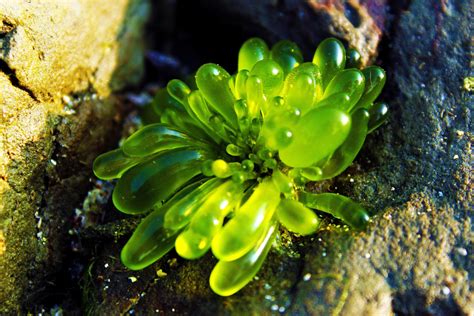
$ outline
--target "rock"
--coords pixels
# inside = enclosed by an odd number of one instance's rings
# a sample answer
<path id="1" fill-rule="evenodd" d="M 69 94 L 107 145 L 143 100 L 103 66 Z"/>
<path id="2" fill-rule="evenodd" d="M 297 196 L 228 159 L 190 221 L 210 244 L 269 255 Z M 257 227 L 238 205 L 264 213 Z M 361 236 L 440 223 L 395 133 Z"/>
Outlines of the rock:
<path id="1" fill-rule="evenodd" d="M 16 86 L 23 87 L 34 99 L 43 100 L 59 99 L 68 94 L 86 90 L 91 87 L 102 95 L 131 83 L 136 83 L 141 79 L 143 68 L 143 57 L 140 53 L 143 49 L 140 30 L 148 9 L 142 2 L 122 0 L 112 6 L 108 6 L 88 0 L 75 0 L 64 5 L 51 0 L 45 3 L 35 2 L 19 5 L 6 1 L 0 2 L 0 19 L 3 32 L 0 58 L 4 67 L 13 74 Z M 136 44 L 125 47 L 121 47 L 123 42 Z"/>
<path id="2" fill-rule="evenodd" d="M 0 0 L 0 102 L 2 109 L 0 124 L 0 280 L 0 313 L 18 314 L 45 293 L 40 291 L 40 287 L 47 288 L 46 284 L 56 283 L 55 279 L 45 280 L 46 276 L 59 269 L 68 248 L 65 244 L 69 218 L 87 190 L 92 159 L 117 137 L 116 125 L 120 118 L 122 103 L 118 98 L 111 96 L 111 92 L 138 83 L 143 73 L 143 26 L 149 10 L 149 3 L 145 0 L 118 1 L 112 6 L 106 1 L 77 0 L 65 3 L 53 1 L 15 2 Z"/>
<path id="3" fill-rule="evenodd" d="M 358 164 L 341 176 L 334 185 L 377 212 L 372 224 L 364 233 L 352 235 L 327 233 L 321 234 L 322 243 L 310 245 L 306 253 L 303 273 L 314 275 L 309 282 L 300 281 L 290 313 L 328 314 L 337 311 L 352 315 L 377 315 L 394 313 L 403 315 L 424 314 L 442 315 L 471 314 L 474 309 L 474 297 L 472 291 L 472 219 L 473 199 L 471 147 L 472 141 L 472 125 L 470 112 L 473 104 L 473 96 L 463 88 L 463 79 L 469 75 L 470 60 L 468 46 L 470 36 L 468 23 L 472 10 L 468 3 L 460 2 L 440 5 L 436 2 L 413 1 L 400 15 L 382 59 L 382 64 L 389 76 L 385 90 L 385 100 L 389 102 L 391 114 L 388 124 L 372 135 L 358 159 Z"/>
<path id="4" fill-rule="evenodd" d="M 100 314 L 109 313 L 113 314 L 134 313 L 138 315 L 153 313 L 168 313 L 205 315 L 210 314 L 245 314 L 251 311 L 257 314 L 264 313 L 276 308 L 284 311 L 291 303 L 291 292 L 298 278 L 301 267 L 296 243 L 291 243 L 288 236 L 282 234 L 279 246 L 273 250 L 266 263 L 265 267 L 253 281 L 238 293 L 230 297 L 219 297 L 211 291 L 208 280 L 210 273 L 217 261 L 209 253 L 199 260 L 193 261 L 184 260 L 172 251 L 151 266 L 141 271 L 132 271 L 125 268 L 118 258 L 121 249 L 128 238 L 109 238 L 115 234 L 111 233 L 106 244 L 97 250 L 94 256 L 95 259 L 88 269 L 89 273 L 85 278 L 83 291 L 85 300 L 84 305 L 88 308 L 87 312 L 93 314 Z"/>

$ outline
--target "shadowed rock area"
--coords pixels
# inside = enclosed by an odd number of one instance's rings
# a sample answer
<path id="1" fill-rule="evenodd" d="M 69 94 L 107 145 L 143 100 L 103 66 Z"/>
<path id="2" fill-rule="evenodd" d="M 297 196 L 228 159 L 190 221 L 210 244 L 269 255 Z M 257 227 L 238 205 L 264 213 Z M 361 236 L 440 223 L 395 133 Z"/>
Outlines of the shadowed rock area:
<path id="1" fill-rule="evenodd" d="M 385 1 L 206 1 L 192 2 L 159 0 L 150 11 L 146 1 L 121 1 L 114 9 L 122 13 L 110 14 L 107 3 L 102 10 L 85 11 L 111 23 L 97 29 L 91 21 L 79 41 L 89 41 L 90 45 L 69 44 L 68 49 L 84 49 L 61 60 L 59 49 L 34 48 L 45 54 L 35 68 L 25 66 L 27 61 L 10 52 L 24 39 L 23 35 L 48 22 L 35 21 L 23 31 L 18 22 L 27 10 L 38 19 L 45 18 L 37 6 L 15 11 L 0 0 L 0 25 L 2 49 L 0 56 L 0 100 L 3 107 L 0 192 L 0 312 L 58 310 L 91 314 L 199 314 L 380 315 L 471 315 L 474 308 L 472 235 L 472 132 L 471 111 L 473 104 L 471 46 L 473 8 L 468 1 L 405 1 L 390 5 Z M 133 116 L 123 119 L 129 108 L 120 91 L 141 79 L 144 42 L 176 59 L 178 65 L 172 70 L 149 65 L 142 86 L 148 92 L 147 82 L 165 83 L 169 74 L 187 74 L 204 62 L 218 62 L 230 70 L 235 66 L 238 47 L 249 36 L 259 36 L 272 43 L 283 37 L 297 41 L 308 60 L 319 41 L 328 36 L 337 36 L 361 51 L 366 63 L 376 62 L 387 71 L 388 79 L 381 98 L 390 104 L 389 122 L 369 136 L 355 163 L 338 178 L 323 184 L 330 191 L 342 193 L 362 203 L 374 216 L 364 232 L 348 231 L 329 218 L 325 218 L 325 229 L 312 236 L 301 238 L 282 230 L 258 276 L 240 292 L 228 298 L 216 296 L 208 287 L 208 277 L 216 260 L 210 254 L 196 261 L 183 260 L 173 251 L 153 265 L 141 271 L 130 271 L 120 263 L 119 252 L 139 220 L 118 213 L 108 199 L 112 184 L 89 181 L 91 162 L 98 152 L 115 147 L 121 128 L 126 135 L 133 127 Z M 114 54 L 102 49 L 108 40 L 94 34 L 102 31 L 118 42 L 109 44 Z M 143 25 L 148 11 L 153 12 L 153 22 L 144 32 Z M 65 72 L 56 73 L 53 62 L 64 61 Z M 86 212 L 87 224 L 70 222 L 85 219 L 74 214 Z M 87 10 L 89 1 L 77 1 L 78 6 Z M 68 285 L 57 281 L 64 276 L 68 278 Z M 216 28 L 226 30 L 225 36 L 216 33 Z M 59 7 L 59 13 L 73 9 Z"/>

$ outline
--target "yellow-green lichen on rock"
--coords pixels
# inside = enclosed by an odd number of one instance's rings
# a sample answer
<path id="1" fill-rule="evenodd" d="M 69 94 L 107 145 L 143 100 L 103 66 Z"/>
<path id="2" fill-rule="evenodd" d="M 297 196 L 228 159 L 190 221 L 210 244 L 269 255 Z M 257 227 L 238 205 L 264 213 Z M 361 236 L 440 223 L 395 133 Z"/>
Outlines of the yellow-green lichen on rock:
<path id="1" fill-rule="evenodd" d="M 65 220 L 61 218 L 59 212 L 74 211 L 74 194 L 70 195 L 68 191 L 75 192 L 88 181 L 87 163 L 101 148 L 113 130 L 119 102 L 111 94 L 120 89 L 138 83 L 143 73 L 143 28 L 150 10 L 149 0 L 120 0 L 111 5 L 109 1 L 76 0 L 70 1 L 57 1 L 47 0 L 23 2 L 0 0 L 0 219 L 0 313 L 17 313 L 26 306 L 25 299 L 34 292 L 40 278 L 55 267 L 61 259 L 57 253 Z M 65 103 L 71 99 L 75 102 L 73 111 L 65 111 Z M 80 149 L 89 146 L 91 153 L 82 154 Z M 64 199 L 70 199 L 69 210 L 64 208 Z M 59 160 L 63 161 L 60 171 L 55 170 Z M 64 188 L 67 183 L 73 184 L 70 189 Z"/>

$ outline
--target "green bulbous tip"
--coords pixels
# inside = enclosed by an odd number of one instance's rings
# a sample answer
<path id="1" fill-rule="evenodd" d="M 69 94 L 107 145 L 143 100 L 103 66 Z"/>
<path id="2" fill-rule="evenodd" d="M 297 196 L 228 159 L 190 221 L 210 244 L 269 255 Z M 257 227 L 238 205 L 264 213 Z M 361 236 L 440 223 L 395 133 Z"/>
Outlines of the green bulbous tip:
<path id="1" fill-rule="evenodd" d="M 186 259 L 191 260 L 199 258 L 207 252 L 210 247 L 210 242 L 209 238 L 207 238 L 197 233 L 190 230 L 187 230 L 179 235 L 175 243 L 175 249 L 179 256 Z"/>
<path id="2" fill-rule="evenodd" d="M 370 105 L 369 107 L 369 111 L 370 119 L 368 123 L 368 133 L 372 132 L 377 128 L 384 123 L 387 118 L 388 114 L 388 105 L 384 102 L 380 102 Z"/>
<path id="3" fill-rule="evenodd" d="M 317 167 L 317 173 L 304 174 L 309 180 L 318 181 L 335 177 L 341 173 L 350 166 L 353 161 L 362 147 L 368 131 L 369 112 L 361 107 L 353 113 L 351 117 L 353 122 L 347 138 L 339 148 L 332 154 L 331 158 L 325 161 Z"/>
<path id="4" fill-rule="evenodd" d="M 364 108 L 368 109 L 368 108 L 373 101 L 377 98 L 386 82 L 386 76 L 385 71 L 381 68 L 377 66 L 370 66 L 362 70 L 362 72 L 366 82 L 364 92 L 356 106 L 356 108 Z"/>
<path id="5" fill-rule="evenodd" d="M 186 226 L 191 220 L 204 201 L 222 182 L 219 179 L 213 178 L 204 182 L 200 181 L 187 186 L 174 195 L 163 207 L 166 211 L 164 218 L 164 227 L 171 230 L 176 231 Z"/>
<path id="6" fill-rule="evenodd" d="M 117 183 L 112 195 L 114 204 L 120 211 L 129 214 L 136 214 L 146 212 L 152 208 L 155 204 L 165 201 L 168 197 L 194 177 L 201 173 L 201 163 L 205 156 L 201 151 L 190 149 L 180 149 L 164 153 L 142 163 L 124 173 Z"/>
<path id="7" fill-rule="evenodd" d="M 173 79 L 168 83 L 167 88 L 168 93 L 174 98 L 178 101 L 183 104 L 186 102 L 188 96 L 191 92 L 191 89 L 182 81 L 177 79 Z"/>
<path id="8" fill-rule="evenodd" d="M 351 124 L 351 118 L 345 113 L 336 109 L 324 107 L 325 108 L 317 108 L 312 110 L 302 117 L 292 130 L 293 136 L 293 140 L 290 145 L 280 151 L 280 159 L 287 165 L 293 167 L 307 167 L 329 155 L 343 143 L 349 132 Z"/>
<path id="9" fill-rule="evenodd" d="M 289 230 L 293 232 L 297 233 L 301 235 L 308 235 L 312 234 L 318 230 L 320 224 L 320 220 L 316 214 L 311 210 L 306 207 L 301 203 L 297 201 L 290 199 L 284 199 L 279 203 L 277 210 L 277 215 L 281 223 Z"/>
<path id="10" fill-rule="evenodd" d="M 226 148 L 226 151 L 229 155 L 237 157 L 242 155 L 244 154 L 244 150 L 240 147 L 234 144 L 228 144 Z"/>
<path id="11" fill-rule="evenodd" d="M 246 86 L 247 102 L 249 116 L 253 119 L 258 117 L 262 109 L 265 109 L 265 97 L 263 91 L 263 84 L 261 78 L 255 75 L 250 75 L 246 82 Z"/>
<path id="12" fill-rule="evenodd" d="M 357 103 L 360 99 L 364 92 L 365 84 L 365 78 L 362 72 L 356 69 L 348 69 L 339 72 L 335 75 L 326 88 L 324 93 L 323 98 L 326 98 L 332 95 L 340 93 L 346 93 L 349 99 L 343 106 L 342 110 L 346 112 L 350 111 Z"/>
<path id="13" fill-rule="evenodd" d="M 274 223 L 270 223 L 268 228 L 261 235 L 253 248 L 240 258 L 232 261 L 228 261 L 220 260 L 211 273 L 209 284 L 215 293 L 221 296 L 229 296 L 236 293 L 252 280 L 259 270 L 263 263 L 269 251 L 277 233 L 276 225 Z"/>
<path id="14" fill-rule="evenodd" d="M 218 232 L 212 243 L 212 251 L 217 258 L 223 261 L 232 261 L 242 257 L 256 245 L 266 226 L 270 221 L 280 200 L 279 192 L 269 178 L 260 183 L 250 197 L 231 220 Z"/>
<path id="15" fill-rule="evenodd" d="M 164 214 L 163 210 L 158 209 L 147 216 L 138 226 L 129 240 L 121 251 L 121 260 L 124 265 L 133 270 L 140 270 L 148 266 L 160 258 L 173 248 L 177 234 L 174 230 L 169 230 L 163 227 L 163 218 Z"/>
<path id="16" fill-rule="evenodd" d="M 233 110 L 234 98 L 232 93 L 228 85 L 228 83 L 230 76 L 228 72 L 218 65 L 209 63 L 204 65 L 199 68 L 196 74 L 196 83 L 203 96 L 216 112 L 222 115 L 234 130 L 237 126 L 237 118 Z"/>
<path id="17" fill-rule="evenodd" d="M 262 39 L 256 38 L 251 38 L 244 43 L 241 48 L 239 52 L 238 61 L 238 71 L 245 70 L 251 70 L 256 63 L 261 60 L 268 58 L 269 54 L 269 50 L 267 45 Z"/>
<path id="18" fill-rule="evenodd" d="M 232 175 L 232 171 L 228 163 L 221 159 L 219 159 L 212 162 L 212 171 L 215 176 L 219 178 L 226 178 Z"/>
<path id="19" fill-rule="evenodd" d="M 249 172 L 253 171 L 255 165 L 253 161 L 246 159 L 247 160 L 243 160 L 242 165 L 242 169 L 247 172 Z"/>
<path id="20" fill-rule="evenodd" d="M 234 104 L 234 109 L 237 116 L 239 120 L 247 117 L 248 113 L 248 108 L 247 103 L 245 99 L 238 99 Z"/>
<path id="21" fill-rule="evenodd" d="M 93 171 L 96 176 L 101 179 L 108 180 L 118 178 L 126 171 L 139 163 L 143 159 L 135 157 L 131 157 L 125 154 L 122 149 L 119 148 L 102 154 L 95 159 L 93 165 Z"/>
<path id="22" fill-rule="evenodd" d="M 304 72 L 301 72 L 295 75 L 294 81 L 290 85 L 287 90 L 286 99 L 286 103 L 290 106 L 299 109 L 303 114 L 307 112 L 311 109 L 313 102 L 315 98 L 316 88 L 316 82 L 312 76 Z"/>
<path id="23" fill-rule="evenodd" d="M 272 175 L 272 180 L 273 182 L 280 192 L 287 195 L 291 195 L 294 191 L 294 187 L 293 183 L 290 178 L 278 170 L 275 170 Z"/>
<path id="24" fill-rule="evenodd" d="M 256 76 L 262 80 L 263 93 L 267 96 L 274 96 L 278 94 L 283 87 L 284 77 L 284 73 L 282 69 L 277 62 L 269 59 L 265 59 L 260 61 L 255 64 L 250 73 L 250 75 Z"/>
<path id="25" fill-rule="evenodd" d="M 330 214 L 346 223 L 354 229 L 364 229 L 368 223 L 370 218 L 364 208 L 347 197 L 332 193 L 327 193 L 315 194 L 306 192 L 302 192 L 299 199 L 303 204 L 310 208 L 316 209 Z"/>
<path id="26" fill-rule="evenodd" d="M 278 63 L 281 67 L 285 74 L 288 74 L 291 70 L 295 68 L 303 62 L 303 58 L 302 53 L 298 46 L 293 42 L 286 40 L 282 40 L 277 43 L 272 47 L 271 54 L 271 58 Z"/>
<path id="27" fill-rule="evenodd" d="M 346 68 L 355 68 L 360 69 L 362 66 L 362 57 L 358 50 L 357 50 L 354 48 L 350 48 L 347 50 L 346 63 Z"/>
<path id="28" fill-rule="evenodd" d="M 345 65 L 346 59 L 345 49 L 342 43 L 338 40 L 334 38 L 329 38 L 321 42 L 318 47 L 313 58 L 313 63 L 317 65 L 321 71 L 322 75 L 322 81 L 323 87 L 326 87 L 336 73 L 344 69 Z"/>
<path id="29" fill-rule="evenodd" d="M 122 148 L 123 152 L 127 155 L 135 157 L 143 157 L 166 150 L 184 147 L 193 147 L 200 143 L 200 142 L 179 131 L 175 130 L 160 123 L 148 125 L 133 134 L 124 141 Z M 202 142 L 200 146 L 205 146 Z"/>
<path id="30" fill-rule="evenodd" d="M 247 94 L 246 83 L 249 76 L 249 70 L 245 69 L 241 69 L 236 75 L 234 91 L 235 89 L 235 98 L 238 100 L 244 100 L 247 98 Z"/>

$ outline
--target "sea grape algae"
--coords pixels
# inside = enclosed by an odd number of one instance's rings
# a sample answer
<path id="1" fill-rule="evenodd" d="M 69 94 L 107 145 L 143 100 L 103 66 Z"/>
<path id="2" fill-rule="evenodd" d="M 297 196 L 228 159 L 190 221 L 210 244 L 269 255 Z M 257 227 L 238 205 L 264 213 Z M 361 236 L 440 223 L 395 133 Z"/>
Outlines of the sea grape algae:
<path id="1" fill-rule="evenodd" d="M 360 150 L 367 135 L 384 122 L 388 109 L 385 103 L 375 102 L 386 80 L 385 71 L 374 65 L 360 70 L 360 54 L 352 48 L 347 51 L 337 39 L 327 39 L 319 45 L 311 62 L 304 62 L 298 46 L 290 41 L 279 41 L 270 50 L 264 40 L 253 38 L 243 43 L 238 56 L 238 71 L 233 76 L 217 64 L 205 64 L 198 69 L 192 87 L 179 80 L 170 80 L 166 89 L 158 92 L 152 105 L 160 121 L 146 126 L 129 137 L 120 148 L 101 155 L 94 161 L 94 173 L 101 179 L 119 178 L 113 193 L 113 202 L 117 209 L 128 214 L 147 214 L 121 252 L 122 262 L 132 270 L 142 269 L 156 261 L 174 247 L 179 255 L 188 259 L 197 259 L 211 249 L 218 262 L 210 276 L 210 286 L 218 295 L 229 296 L 240 290 L 256 275 L 271 247 L 280 225 L 297 234 L 308 235 L 316 232 L 320 224 L 319 211 L 331 214 L 355 229 L 363 229 L 369 219 L 367 212 L 349 198 L 333 193 L 310 193 L 305 190 L 305 183 L 333 178 L 343 172 L 352 162 Z"/>

